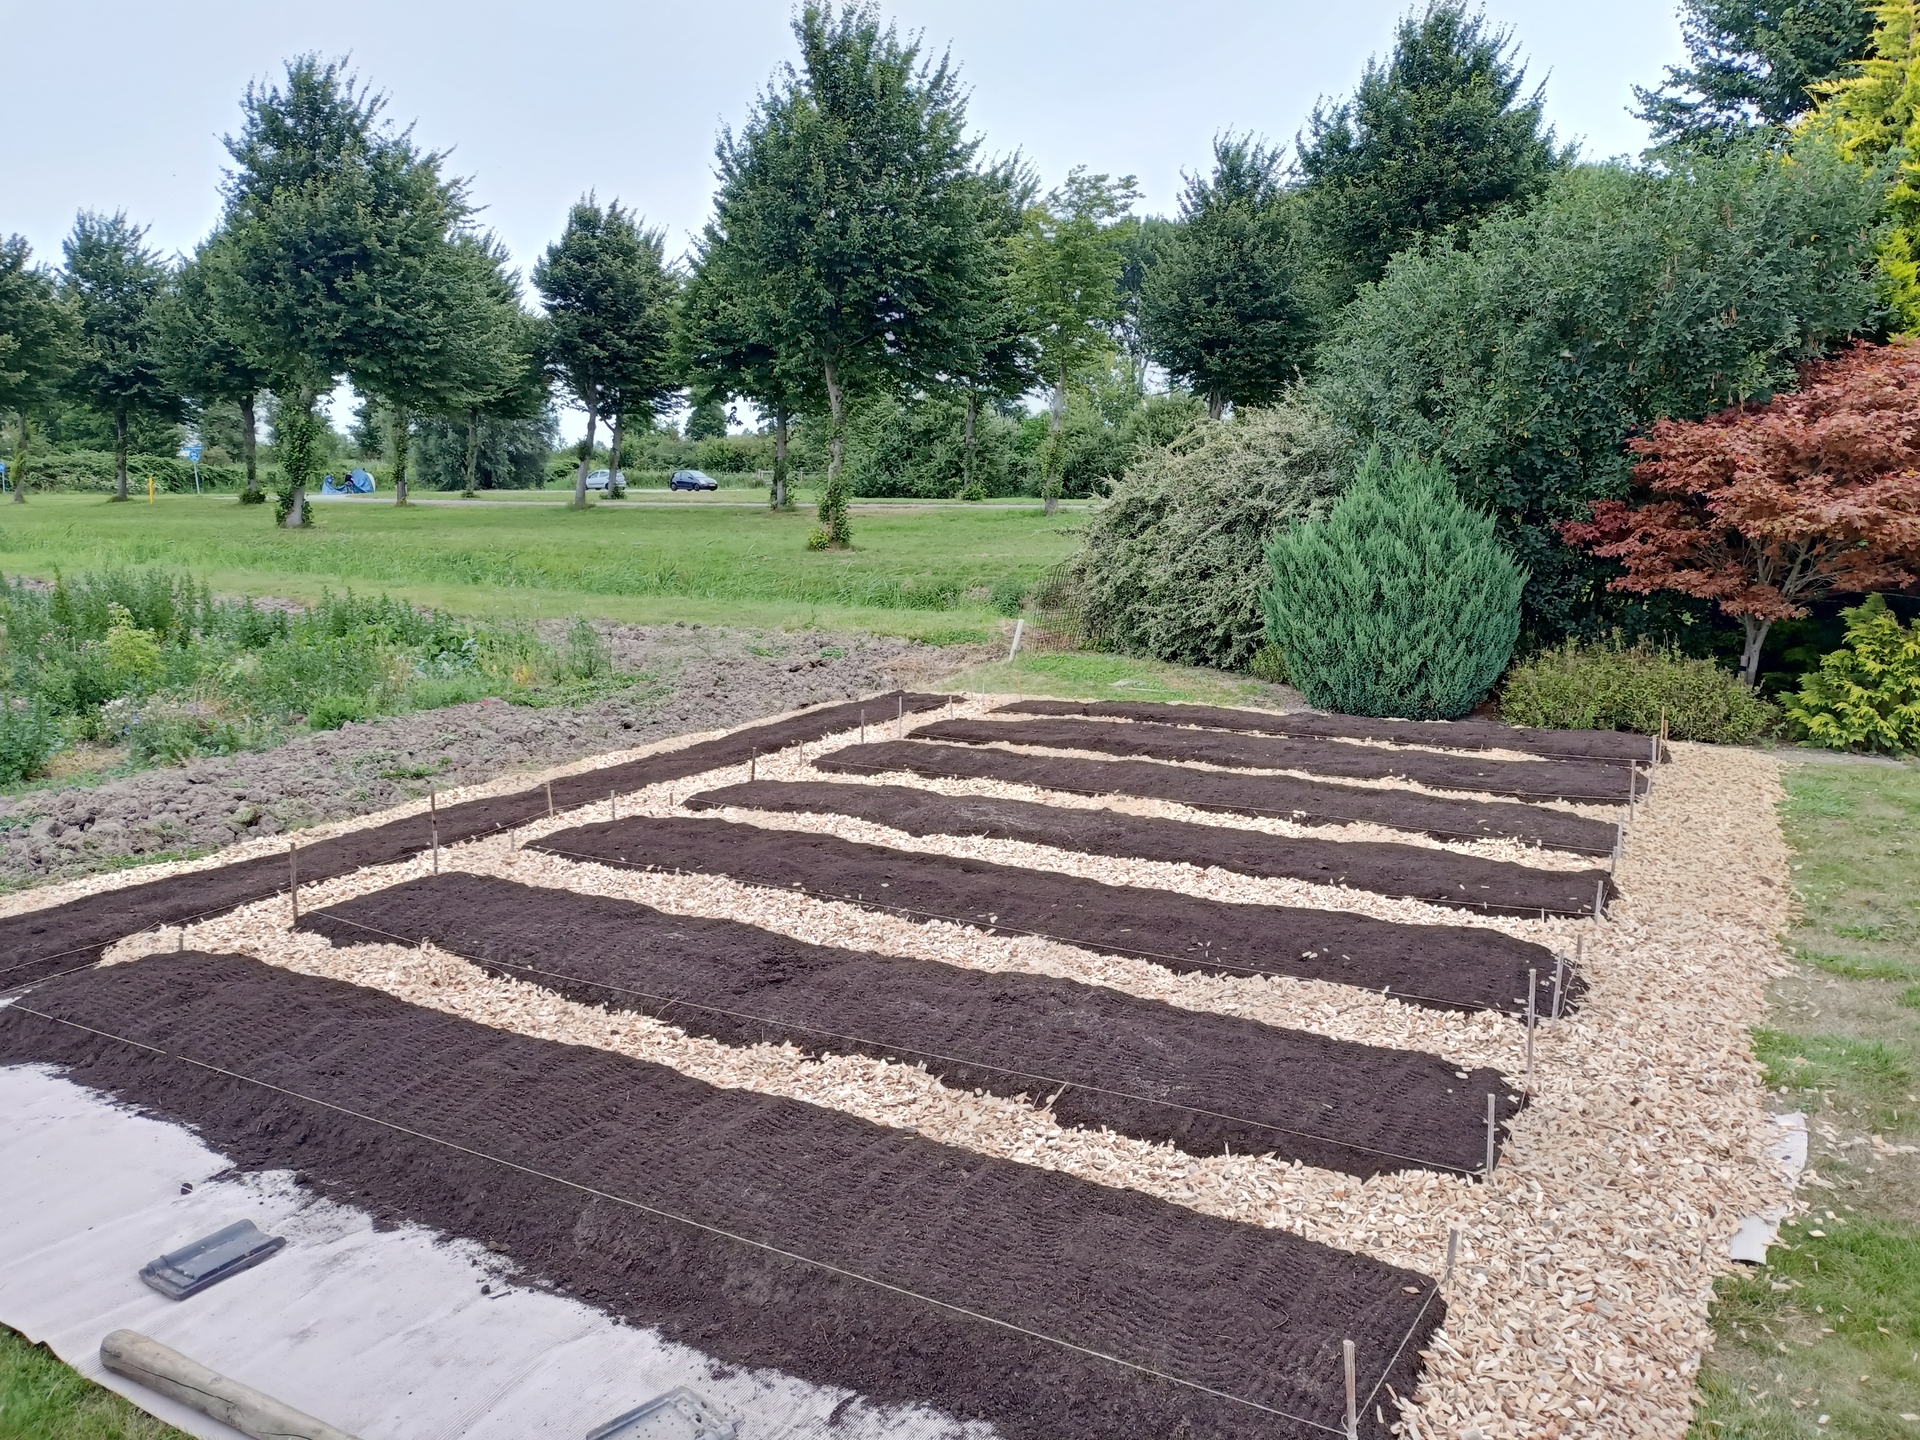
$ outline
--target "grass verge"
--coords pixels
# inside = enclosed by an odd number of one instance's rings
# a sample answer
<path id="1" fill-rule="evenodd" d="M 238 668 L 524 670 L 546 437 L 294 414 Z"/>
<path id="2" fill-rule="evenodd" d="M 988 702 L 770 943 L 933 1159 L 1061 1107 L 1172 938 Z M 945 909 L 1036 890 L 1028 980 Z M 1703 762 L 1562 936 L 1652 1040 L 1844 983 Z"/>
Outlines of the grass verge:
<path id="1" fill-rule="evenodd" d="M 1909 983 L 1920 978 L 1920 890 L 1913 858 L 1920 833 L 1920 767 L 1859 763 L 1789 763 L 1782 820 L 1791 846 L 1803 918 L 1786 937 L 1797 968 L 1776 990 L 1770 1025 L 1755 1032 L 1755 1045 L 1779 1110 L 1804 1109 L 1810 1121 L 1810 1164 L 1801 1194 L 1813 1211 L 1785 1225 L 1767 1264 L 1729 1277 L 1719 1285 L 1714 1310 L 1716 1345 L 1703 1367 L 1692 1437 L 1707 1440 L 1797 1440 L 1825 1435 L 1874 1440 L 1920 1435 L 1920 1116 L 1920 1024 Z"/>
<path id="2" fill-rule="evenodd" d="M 1118 655 L 1074 651 L 1038 652 L 1018 654 L 1012 662 L 994 661 L 976 665 L 941 682 L 942 688 L 1055 698 L 1208 703 L 1276 708 L 1289 700 L 1298 704 L 1297 693 L 1244 675 Z"/>
<path id="3" fill-rule="evenodd" d="M 144 1413 L 122 1397 L 87 1380 L 58 1360 L 45 1346 L 33 1344 L 13 1330 L 0 1325 L 0 1440 L 191 1440 L 185 1434 Z"/>

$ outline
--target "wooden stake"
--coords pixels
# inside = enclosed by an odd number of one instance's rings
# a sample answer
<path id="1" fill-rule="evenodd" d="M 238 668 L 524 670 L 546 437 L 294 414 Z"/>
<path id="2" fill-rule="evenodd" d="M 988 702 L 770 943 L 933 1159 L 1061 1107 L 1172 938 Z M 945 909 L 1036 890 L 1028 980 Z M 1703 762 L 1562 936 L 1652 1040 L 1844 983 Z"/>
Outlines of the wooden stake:
<path id="1" fill-rule="evenodd" d="M 750 759 L 750 772 L 749 776 L 750 782 L 757 781 L 757 748 L 751 752 Z"/>
<path id="2" fill-rule="evenodd" d="M 1604 920 L 1604 898 L 1605 882 L 1604 878 L 1597 882 L 1593 914 L 1597 924 Z"/>
<path id="3" fill-rule="evenodd" d="M 1459 1233 L 1457 1228 L 1450 1226 L 1449 1231 L 1445 1265 L 1441 1284 L 1445 1286 L 1451 1282 L 1455 1266 L 1458 1244 Z"/>
<path id="4" fill-rule="evenodd" d="M 1555 958 L 1554 993 L 1551 1018 L 1557 1021 L 1561 1014 L 1565 960 L 1564 953 L 1556 952 Z"/>
<path id="5" fill-rule="evenodd" d="M 1345 1422 L 1347 1440 L 1358 1440 L 1355 1367 L 1355 1347 L 1352 1339 L 1344 1339 L 1342 1343 L 1343 1360 L 1347 1400 Z"/>
<path id="6" fill-rule="evenodd" d="M 904 739 L 904 692 L 901 692 L 897 700 L 897 739 Z"/>
<path id="7" fill-rule="evenodd" d="M 610 820 L 617 820 L 617 803 L 615 790 L 610 789 L 609 796 Z"/>
<path id="8" fill-rule="evenodd" d="M 1491 1184 L 1496 1162 L 1496 1107 L 1497 1097 L 1493 1092 L 1487 1095 L 1487 1118 L 1486 1155 L 1485 1178 Z"/>
<path id="9" fill-rule="evenodd" d="M 1526 1020 L 1526 1076 L 1529 1092 L 1532 1084 L 1534 1049 L 1534 1033 L 1536 1017 L 1536 999 L 1537 969 L 1530 968 Z"/>
<path id="10" fill-rule="evenodd" d="M 430 830 L 432 849 L 432 869 L 436 876 L 440 870 L 440 850 L 437 832 L 437 787 L 430 786 Z"/>
<path id="11" fill-rule="evenodd" d="M 297 929 L 300 919 L 297 892 L 297 842 L 289 841 L 290 898 L 293 924 Z"/>
<path id="12" fill-rule="evenodd" d="M 859 740 L 863 746 L 866 742 L 866 726 L 864 708 L 859 713 L 859 721 L 860 725 L 859 734 Z"/>
<path id="13" fill-rule="evenodd" d="M 555 813 L 550 781 L 545 783 L 545 789 L 548 813 L 549 818 L 553 818 Z"/>

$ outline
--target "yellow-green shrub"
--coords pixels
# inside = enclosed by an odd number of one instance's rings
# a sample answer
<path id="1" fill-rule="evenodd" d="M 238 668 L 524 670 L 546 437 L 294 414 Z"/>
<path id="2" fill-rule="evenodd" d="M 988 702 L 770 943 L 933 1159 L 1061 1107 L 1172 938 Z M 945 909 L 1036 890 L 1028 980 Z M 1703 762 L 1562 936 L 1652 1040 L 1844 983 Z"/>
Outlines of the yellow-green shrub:
<path id="1" fill-rule="evenodd" d="M 1624 730 L 1650 734 L 1657 730 L 1664 712 L 1673 739 L 1743 744 L 1759 737 L 1777 721 L 1777 708 L 1748 689 L 1735 674 L 1706 659 L 1689 658 L 1644 641 L 1627 648 L 1617 636 L 1584 645 L 1576 641 L 1540 652 L 1511 669 L 1500 694 L 1501 717 L 1510 724 L 1548 728 Z"/>
<path id="2" fill-rule="evenodd" d="M 1920 751 L 1920 626 L 1903 626 L 1879 595 L 1871 595 L 1862 605 L 1843 611 L 1847 626 L 1844 648 L 1824 656 L 1819 671 L 1805 676 L 1798 694 L 1786 698 L 1785 710 L 1797 736 L 1827 747 L 1897 753 Z"/>

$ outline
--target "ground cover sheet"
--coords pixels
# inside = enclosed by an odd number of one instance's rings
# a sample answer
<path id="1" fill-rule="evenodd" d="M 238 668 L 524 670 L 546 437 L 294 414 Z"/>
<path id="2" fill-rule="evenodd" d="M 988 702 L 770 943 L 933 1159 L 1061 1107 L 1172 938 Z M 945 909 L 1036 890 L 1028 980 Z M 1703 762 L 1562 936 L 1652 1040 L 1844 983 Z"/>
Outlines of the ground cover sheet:
<path id="1" fill-rule="evenodd" d="M 1122 719 L 1302 738 L 1334 738 L 1458 750 L 1508 750 L 1559 758 L 1588 759 L 1625 764 L 1652 762 L 1655 757 L 1648 737 L 1616 731 L 1534 729 L 1485 720 L 1413 721 L 1299 711 L 1286 714 L 1208 705 L 1149 702 L 1089 702 L 1062 700 L 1023 699 L 996 706 L 993 713 Z M 1659 761 L 1669 758 L 1663 748 Z"/>
<path id="2" fill-rule="evenodd" d="M 998 837 L 1072 852 L 1213 867 L 1265 878 L 1289 878 L 1356 889 L 1443 906 L 1512 914 L 1590 915 L 1609 886 L 1605 870 L 1540 870 L 1433 847 L 1385 842 L 1296 839 L 1233 827 L 984 796 L 948 796 L 906 786 L 764 780 L 699 792 L 684 802 L 691 811 L 734 809 L 772 813 L 835 814 L 861 819 L 908 834 Z"/>
<path id="3" fill-rule="evenodd" d="M 998 973 L 806 943 L 752 925 L 662 912 L 640 904 L 454 872 L 398 885 L 302 915 L 301 927 L 345 946 L 384 940 L 430 943 L 492 972 L 527 981 L 581 1003 L 641 1011 L 694 1034 L 736 1045 L 791 1044 L 806 1054 L 863 1054 L 922 1066 L 951 1088 L 1027 1097 L 1047 1105 L 1061 1123 L 1171 1142 L 1192 1153 L 1265 1153 L 1366 1177 L 1415 1166 L 1475 1174 L 1485 1166 L 1485 1096 L 1497 1093 L 1501 1125 L 1520 1108 L 1505 1078 L 1489 1067 L 1464 1072 L 1435 1054 L 1348 1042 L 1132 997 L 1115 990 L 1030 973 Z"/>
<path id="4" fill-rule="evenodd" d="M 983 745 L 1001 744 L 1200 763 L 1229 769 L 1298 770 L 1309 774 L 1374 780 L 1401 779 L 1439 790 L 1471 792 L 1534 801 L 1554 800 L 1617 805 L 1626 803 L 1633 772 L 1623 767 L 1592 760 L 1510 760 L 1431 751 L 1194 729 L 1151 723 L 1069 718 L 1026 719 L 956 719 L 924 724 L 909 732 L 913 738 Z"/>
<path id="5" fill-rule="evenodd" d="M 1476 802 L 1401 790 L 1383 790 L 1289 776 L 1231 773 L 1150 761 L 1117 759 L 1097 760 L 919 741 L 885 741 L 841 748 L 820 757 L 815 769 L 857 775 L 911 774 L 927 778 L 994 780 L 1076 795 L 1150 798 L 1221 813 L 1275 817 L 1310 825 L 1367 823 L 1454 840 L 1510 838 L 1551 849 L 1598 855 L 1610 854 L 1616 836 L 1612 822 L 1525 803 Z"/>
<path id="6" fill-rule="evenodd" d="M 246 1169 L 297 1167 L 305 1183 L 382 1218 L 463 1234 L 512 1258 L 552 1286 L 736 1365 L 770 1365 L 814 1383 L 844 1385 L 879 1403 L 922 1403 L 1017 1436 L 1321 1435 L 1343 1410 L 1339 1341 L 1356 1341 L 1366 1435 L 1385 1435 L 1370 1402 L 1414 1387 L 1420 1346 L 1445 1315 L 1431 1279 L 1394 1266 L 1049 1171 L 992 1159 L 795 1101 L 709 1086 L 657 1065 L 491 1029 L 363 989 L 230 957 L 189 951 L 54 979 L 0 1012 L 0 1062 L 64 1065 L 76 1080 L 195 1128 Z"/>
<path id="7" fill-rule="evenodd" d="M 1551 975 L 1556 955 L 1544 946 L 1481 927 L 1404 924 L 1349 912 L 1290 906 L 1247 905 L 858 842 L 833 836 L 698 818 L 640 816 L 563 828 L 530 841 L 527 848 L 560 857 L 632 868 L 725 875 L 742 883 L 805 893 L 919 920 L 949 920 L 991 933 L 1041 935 L 1095 950 L 1137 956 L 1178 971 L 1287 976 L 1344 983 L 1428 1006 L 1512 1010 L 1525 1004 L 1529 970 Z M 1571 973 L 1566 983 L 1569 1008 L 1580 987 Z"/>

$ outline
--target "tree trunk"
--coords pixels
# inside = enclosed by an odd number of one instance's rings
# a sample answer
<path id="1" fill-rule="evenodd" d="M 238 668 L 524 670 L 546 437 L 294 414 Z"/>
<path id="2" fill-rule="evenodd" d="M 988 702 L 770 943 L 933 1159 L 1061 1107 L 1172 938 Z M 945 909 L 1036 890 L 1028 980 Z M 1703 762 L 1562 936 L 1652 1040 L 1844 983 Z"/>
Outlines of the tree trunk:
<path id="1" fill-rule="evenodd" d="M 11 503 L 20 504 L 25 502 L 26 459 L 28 444 L 28 418 L 24 408 L 18 412 L 18 436 L 15 449 L 11 480 Z"/>
<path id="2" fill-rule="evenodd" d="M 116 502 L 125 502 L 129 500 L 127 465 L 127 411 L 122 407 L 114 411 L 116 491 L 112 499 Z"/>
<path id="3" fill-rule="evenodd" d="M 255 394 L 247 393 L 239 402 L 242 425 L 243 454 L 245 469 L 245 487 L 242 504 L 260 497 L 257 475 L 257 440 L 256 399 Z"/>
<path id="4" fill-rule="evenodd" d="M 772 497 L 772 508 L 778 511 L 787 508 L 787 490 L 788 476 L 787 465 L 788 419 L 784 406 L 775 406 L 775 446 Z"/>
<path id="5" fill-rule="evenodd" d="M 1749 689 L 1756 688 L 1762 649 L 1772 621 L 1748 616 L 1743 618 L 1745 641 L 1741 663 L 1742 679 Z"/>
<path id="6" fill-rule="evenodd" d="M 586 508 L 586 481 L 592 458 L 597 416 L 592 409 L 587 409 L 588 420 L 581 460 L 577 469 L 573 506 L 579 508 Z"/>
<path id="7" fill-rule="evenodd" d="M 306 523 L 306 488 L 313 475 L 315 442 L 318 427 L 312 412 L 318 396 L 303 384 L 295 394 L 291 408 L 283 404 L 278 414 L 276 442 L 286 487 L 281 497 L 285 508 L 282 523 L 288 529 L 302 528 Z"/>
<path id="8" fill-rule="evenodd" d="M 847 498 L 843 486 L 844 425 L 845 419 L 844 393 L 835 364 L 829 357 L 824 363 L 824 377 L 830 405 L 831 423 L 828 476 L 819 504 L 819 517 L 826 534 L 828 545 L 835 548 L 850 547 L 851 538 Z"/>
<path id="9" fill-rule="evenodd" d="M 1222 390 L 1211 390 L 1208 397 L 1209 415 L 1211 421 L 1217 422 L 1222 419 L 1228 402 L 1228 397 Z"/>
<path id="10" fill-rule="evenodd" d="M 977 394 L 969 389 L 966 405 L 963 456 L 963 485 L 962 498 L 970 498 L 974 492 L 975 472 Z"/>
<path id="11" fill-rule="evenodd" d="M 610 449 L 608 496 L 613 496 L 621 474 L 621 453 L 623 445 L 623 409 L 616 409 L 611 420 L 612 431 Z"/>
<path id="12" fill-rule="evenodd" d="M 473 498 L 475 494 L 478 444 L 478 412 L 470 410 L 467 417 L 466 440 L 463 461 L 464 495 L 468 498 Z"/>
<path id="13" fill-rule="evenodd" d="M 392 455 L 392 473 L 396 506 L 405 506 L 408 502 L 407 476 L 411 439 L 410 413 L 404 405 L 395 404 L 392 408 L 389 424 L 389 449 Z"/>
<path id="14" fill-rule="evenodd" d="M 1064 371 L 1051 392 L 1049 438 L 1046 461 L 1043 467 L 1043 511 L 1047 516 L 1057 513 L 1058 497 L 1057 481 L 1062 468 L 1061 437 L 1066 407 L 1066 376 Z"/>

